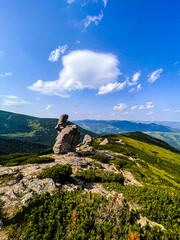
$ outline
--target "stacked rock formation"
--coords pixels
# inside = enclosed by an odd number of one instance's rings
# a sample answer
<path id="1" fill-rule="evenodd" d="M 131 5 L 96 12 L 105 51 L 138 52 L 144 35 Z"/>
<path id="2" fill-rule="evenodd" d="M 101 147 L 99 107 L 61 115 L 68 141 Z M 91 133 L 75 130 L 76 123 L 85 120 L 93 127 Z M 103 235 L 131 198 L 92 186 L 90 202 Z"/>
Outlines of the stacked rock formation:
<path id="1" fill-rule="evenodd" d="M 68 115 L 65 114 L 60 117 L 57 126 L 54 128 L 58 130 L 58 135 L 56 139 L 56 141 L 53 148 L 54 153 L 57 154 L 63 153 L 74 152 L 75 150 L 75 148 L 79 142 L 80 138 L 80 133 L 78 130 L 78 129 L 77 125 L 68 125 L 67 119 L 68 121 Z"/>

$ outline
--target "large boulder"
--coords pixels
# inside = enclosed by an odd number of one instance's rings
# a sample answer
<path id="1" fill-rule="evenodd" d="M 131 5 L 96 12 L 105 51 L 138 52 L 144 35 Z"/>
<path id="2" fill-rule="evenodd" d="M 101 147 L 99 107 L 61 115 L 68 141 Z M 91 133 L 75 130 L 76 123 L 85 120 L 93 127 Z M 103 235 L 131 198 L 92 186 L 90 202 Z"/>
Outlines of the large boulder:
<path id="1" fill-rule="evenodd" d="M 75 147 L 78 145 L 80 138 L 80 133 L 78 130 L 78 129 L 77 125 L 67 125 L 68 123 L 67 124 L 68 114 L 67 116 L 66 114 L 61 116 L 56 127 L 59 133 L 56 139 L 56 142 L 53 148 L 54 153 L 57 154 L 63 153 L 74 152 L 75 151 Z"/>

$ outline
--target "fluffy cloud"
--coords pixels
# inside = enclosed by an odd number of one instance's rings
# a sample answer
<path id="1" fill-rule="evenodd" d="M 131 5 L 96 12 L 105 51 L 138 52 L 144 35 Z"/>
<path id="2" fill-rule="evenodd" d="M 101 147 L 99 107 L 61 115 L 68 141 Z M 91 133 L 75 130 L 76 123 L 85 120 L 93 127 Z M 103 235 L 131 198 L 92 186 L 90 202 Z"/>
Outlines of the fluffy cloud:
<path id="1" fill-rule="evenodd" d="M 93 24 L 98 25 L 98 23 L 102 20 L 103 16 L 103 12 L 101 9 L 101 13 L 97 16 L 93 16 L 89 15 L 83 20 L 85 28 L 87 28 L 91 23 L 95 23 Z"/>
<path id="2" fill-rule="evenodd" d="M 106 94 L 112 92 L 116 90 L 117 91 L 123 90 L 127 83 L 127 81 L 125 81 L 121 83 L 116 82 L 114 83 L 109 83 L 106 85 L 104 85 L 99 88 L 98 94 L 101 95 Z"/>
<path id="3" fill-rule="evenodd" d="M 68 48 L 68 47 L 67 43 L 66 45 L 60 46 L 58 46 L 58 48 L 54 50 L 50 53 L 50 55 L 48 59 L 50 62 L 54 62 L 58 61 L 60 56 L 64 54 Z"/>
<path id="4" fill-rule="evenodd" d="M 2 95 L 0 96 L 4 98 L 3 99 L 2 104 L 5 106 L 19 106 L 27 104 L 29 104 L 29 102 L 23 100 L 16 96 L 11 95 L 7 96 L 9 95 Z"/>
<path id="5" fill-rule="evenodd" d="M 162 67 L 161 69 L 159 69 L 153 72 L 149 75 L 148 76 L 148 82 L 152 83 L 156 81 L 160 76 L 163 71 Z"/>
<path id="6" fill-rule="evenodd" d="M 113 107 L 113 110 L 117 110 L 122 111 L 127 108 L 127 105 L 123 103 L 122 103 L 118 104 L 118 105 Z"/>
<path id="7" fill-rule="evenodd" d="M 135 105 L 131 107 L 131 110 L 138 110 L 149 109 L 154 108 L 154 106 L 152 102 L 148 102 L 144 105 L 140 105 L 140 106 Z"/>
<path id="8" fill-rule="evenodd" d="M 48 110 L 52 109 L 53 107 L 53 105 L 47 105 L 45 109 Z"/>
<path id="9" fill-rule="evenodd" d="M 62 62 L 63 68 L 59 75 L 59 79 L 55 81 L 45 81 L 39 80 L 32 85 L 27 88 L 33 91 L 37 91 L 43 94 L 51 95 L 55 95 L 63 97 L 68 97 L 70 91 L 75 90 L 81 90 L 85 88 L 94 89 L 99 89 L 99 93 L 103 94 L 102 86 L 104 86 L 107 92 L 108 87 L 106 86 L 110 83 L 116 83 L 115 86 L 120 89 L 123 86 L 117 83 L 118 77 L 121 73 L 118 67 L 119 62 L 115 55 L 109 54 L 99 53 L 87 50 L 76 50 L 62 57 Z M 114 89 L 115 87 L 111 85 L 111 89 Z"/>

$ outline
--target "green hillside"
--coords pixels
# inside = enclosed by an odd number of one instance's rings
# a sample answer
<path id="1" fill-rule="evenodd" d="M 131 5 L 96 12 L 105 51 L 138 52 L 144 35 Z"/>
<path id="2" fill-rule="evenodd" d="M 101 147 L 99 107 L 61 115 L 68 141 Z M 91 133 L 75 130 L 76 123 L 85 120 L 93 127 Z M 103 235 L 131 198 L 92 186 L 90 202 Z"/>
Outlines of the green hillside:
<path id="1" fill-rule="evenodd" d="M 39 118 L 30 116 L 3 111 L 0 111 L 0 137 L 3 137 L 3 144 L 0 148 L 2 152 L 6 153 L 13 153 L 16 148 L 20 152 L 33 152 L 33 145 L 34 147 L 34 152 L 37 152 L 38 148 L 41 151 L 45 149 L 49 149 L 54 145 L 55 139 L 57 135 L 57 131 L 55 129 L 58 119 L 43 118 Z M 81 140 L 85 136 L 83 135 L 88 134 L 94 137 L 96 134 L 92 132 L 86 130 L 79 127 L 79 130 L 81 134 Z M 9 147 L 8 138 L 16 140 L 21 140 L 23 144 L 19 145 L 20 142 L 16 141 L 10 141 L 13 145 L 12 150 L 10 147 L 8 151 L 6 146 L 6 151 L 4 145 L 7 138 L 7 145 Z M 36 143 L 40 145 L 35 146 L 35 144 L 28 144 L 25 142 Z"/>
<path id="2" fill-rule="evenodd" d="M 8 138 L 4 138 L 0 137 L 0 155 L 16 153 L 39 153 L 44 151 L 47 150 L 47 146 L 41 144 L 35 143 L 19 140 Z"/>
<path id="3" fill-rule="evenodd" d="M 148 135 L 149 133 L 149 135 L 162 140 L 168 143 L 172 146 L 179 150 L 180 150 L 180 133 L 172 133 L 168 132 L 170 133 L 164 132 L 146 132 Z"/>

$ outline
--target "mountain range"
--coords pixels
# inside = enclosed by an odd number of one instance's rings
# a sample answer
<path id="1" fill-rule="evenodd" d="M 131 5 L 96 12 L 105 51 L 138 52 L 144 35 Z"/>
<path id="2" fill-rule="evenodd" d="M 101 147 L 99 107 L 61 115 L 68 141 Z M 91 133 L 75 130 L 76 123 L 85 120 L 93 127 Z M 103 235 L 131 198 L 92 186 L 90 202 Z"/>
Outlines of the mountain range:
<path id="1" fill-rule="evenodd" d="M 24 152 L 37 153 L 51 150 L 54 144 L 57 133 L 54 127 L 56 126 L 58 119 L 54 118 L 40 118 L 21 114 L 11 113 L 13 112 L 0 111 L 0 154 L 7 154 L 7 153 Z M 175 124 L 176 128 L 162 124 L 152 123 L 144 123 L 128 121 L 112 120 L 113 121 L 97 120 L 82 120 L 78 121 L 72 121 L 79 126 L 79 130 L 81 133 L 81 141 L 86 133 L 94 137 L 99 135 L 114 134 L 118 134 L 122 133 L 139 131 L 148 133 L 150 135 L 165 141 L 174 147 L 180 150 L 180 129 L 178 129 L 178 123 Z"/>

